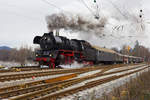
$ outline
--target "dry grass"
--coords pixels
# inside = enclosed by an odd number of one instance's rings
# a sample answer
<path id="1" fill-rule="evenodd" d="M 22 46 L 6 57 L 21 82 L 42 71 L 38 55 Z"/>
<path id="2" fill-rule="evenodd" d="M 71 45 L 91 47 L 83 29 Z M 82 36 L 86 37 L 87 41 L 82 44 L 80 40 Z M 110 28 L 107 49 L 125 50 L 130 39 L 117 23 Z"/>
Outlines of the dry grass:
<path id="1" fill-rule="evenodd" d="M 137 75 L 138 76 L 134 79 L 131 79 L 129 82 L 124 85 L 117 88 L 114 88 L 112 92 L 108 94 L 104 94 L 99 100 L 150 100 L 150 70 L 147 72 L 145 72 L 141 74 Z"/>

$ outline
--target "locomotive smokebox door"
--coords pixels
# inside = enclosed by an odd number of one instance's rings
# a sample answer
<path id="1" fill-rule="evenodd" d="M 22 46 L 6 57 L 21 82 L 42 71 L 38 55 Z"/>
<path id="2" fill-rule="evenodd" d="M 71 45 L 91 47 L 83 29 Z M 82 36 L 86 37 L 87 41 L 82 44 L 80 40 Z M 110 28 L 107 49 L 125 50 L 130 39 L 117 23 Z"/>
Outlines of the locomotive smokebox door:
<path id="1" fill-rule="evenodd" d="M 42 37 L 40 36 L 36 36 L 33 41 L 34 44 L 40 44 L 40 41 Z"/>

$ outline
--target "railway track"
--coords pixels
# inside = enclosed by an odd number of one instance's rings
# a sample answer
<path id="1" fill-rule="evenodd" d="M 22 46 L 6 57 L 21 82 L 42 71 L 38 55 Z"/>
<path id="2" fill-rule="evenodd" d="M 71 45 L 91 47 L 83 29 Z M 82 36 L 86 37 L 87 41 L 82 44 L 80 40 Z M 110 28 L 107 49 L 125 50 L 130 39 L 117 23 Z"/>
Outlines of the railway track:
<path id="1" fill-rule="evenodd" d="M 9 69 L 2 69 L 1 68 L 0 73 L 4 73 L 15 72 L 27 71 L 40 70 L 50 70 L 47 68 L 13 68 Z"/>
<path id="2" fill-rule="evenodd" d="M 36 77 L 46 76 L 59 74 L 72 73 L 81 73 L 94 70 L 101 69 L 105 68 L 106 66 L 101 66 L 103 67 L 91 67 L 93 68 L 89 67 L 84 68 L 72 69 L 60 69 L 56 70 L 58 69 L 54 70 L 42 70 L 35 72 L 27 72 L 27 71 L 19 73 L 4 74 L 0 74 L 0 82 L 15 80 L 25 79 L 28 78 L 32 78 L 33 76 Z M 113 66 L 118 67 L 124 66 L 122 63 L 121 65 L 117 64 L 118 65 L 107 65 L 108 68 L 109 67 L 113 68 Z"/>
<path id="3" fill-rule="evenodd" d="M 0 82 L 8 81 L 15 80 L 23 79 L 28 78 L 32 78 L 33 76 L 36 77 L 46 76 L 60 74 L 71 73 L 84 72 L 92 70 L 96 70 L 100 68 L 92 68 L 94 69 L 89 68 L 85 68 L 83 69 L 76 69 L 62 70 L 61 71 L 59 70 L 54 71 L 50 70 L 46 70 L 37 72 L 27 73 L 29 72 L 25 73 L 18 73 L 6 75 L 7 74 L 1 75 L 0 76 Z"/>
<path id="4" fill-rule="evenodd" d="M 146 67 L 135 71 L 120 75 L 117 75 L 109 77 L 94 81 L 90 82 L 87 83 L 81 86 L 80 86 L 70 89 L 54 93 L 43 96 L 35 97 L 34 99 L 32 98 L 34 100 L 56 100 L 56 99 L 64 97 L 78 92 L 81 91 L 94 87 L 108 82 L 118 79 L 131 74 L 141 71 L 149 67 Z M 15 99 L 10 99 L 13 100 Z"/>
<path id="5" fill-rule="evenodd" d="M 29 71 L 35 71 L 36 69 L 36 71 L 40 70 L 38 71 L 43 70 L 55 70 L 53 69 L 45 68 L 41 68 L 38 66 L 26 66 L 22 67 L 12 67 L 9 69 L 0 69 L 0 73 L 5 73 L 9 72 L 7 73 L 12 72 L 16 72 Z M 61 70 L 63 68 L 58 68 L 58 71 L 60 69 Z M 102 68 L 104 66 L 103 64 Z M 106 67 L 106 66 L 105 65 L 105 67 Z M 57 69 L 56 68 L 56 70 L 57 70 Z"/>
<path id="6" fill-rule="evenodd" d="M 13 72 L 24 71 L 37 70 L 50 69 L 48 68 L 41 68 L 38 66 L 26 66 L 22 67 L 12 67 L 8 69 L 0 69 L 0 73 Z"/>
<path id="7" fill-rule="evenodd" d="M 41 97 L 39 96 L 45 97 L 45 95 L 50 94 L 52 95 L 53 92 L 60 90 L 64 88 L 66 88 L 73 85 L 83 82 L 83 81 L 91 79 L 102 76 L 107 75 L 113 74 L 126 71 L 128 70 L 132 70 L 141 67 L 139 66 L 129 69 L 123 70 L 120 70 L 120 71 L 104 73 L 105 72 L 109 70 L 111 68 L 106 68 L 104 69 L 99 73 L 94 74 L 89 76 L 81 77 L 83 78 L 78 78 L 62 81 L 55 82 L 49 83 L 45 83 L 44 79 L 43 81 L 41 81 L 24 85 L 24 87 L 20 89 L 19 85 L 18 87 L 12 87 L 0 89 L 0 97 L 3 98 L 7 98 L 15 96 L 15 97 L 10 99 L 15 100 L 32 100 L 34 98 Z M 46 99 L 42 99 L 40 100 L 44 100 Z M 111 79 L 113 79 L 112 77 L 114 76 L 112 76 Z M 139 72 L 141 70 L 140 68 Z M 16 88 L 15 90 L 13 89 Z M 114 78 L 116 78 L 115 76 Z M 21 95 L 22 94 L 24 95 Z"/>
<path id="8" fill-rule="evenodd" d="M 2 92 L 2 91 L 10 91 L 10 90 L 20 89 L 20 86 L 22 89 L 23 87 L 29 87 L 34 85 L 42 84 L 44 82 L 44 80 L 33 81 L 33 82 L 24 83 L 23 85 L 13 85 L 13 86 L 8 86 L 8 87 L 0 88 L 0 92 Z M 116 67 L 121 67 L 125 65 L 114 65 L 113 66 L 112 65 L 107 67 L 105 66 L 105 67 L 101 67 L 101 68 L 93 68 L 94 69 L 97 70 L 97 69 L 105 69 L 101 71 L 104 72 L 104 70 L 107 71 L 108 69 L 106 69 L 110 67 L 113 68 L 115 66 L 115 69 Z M 82 74 L 83 72 L 81 69 L 80 72 L 77 73 L 75 74 Z M 88 68 L 89 70 L 85 71 L 84 72 L 93 71 L 91 70 L 92 68 L 90 68 L 90 69 Z M 82 72 L 81 71 L 82 71 Z"/>

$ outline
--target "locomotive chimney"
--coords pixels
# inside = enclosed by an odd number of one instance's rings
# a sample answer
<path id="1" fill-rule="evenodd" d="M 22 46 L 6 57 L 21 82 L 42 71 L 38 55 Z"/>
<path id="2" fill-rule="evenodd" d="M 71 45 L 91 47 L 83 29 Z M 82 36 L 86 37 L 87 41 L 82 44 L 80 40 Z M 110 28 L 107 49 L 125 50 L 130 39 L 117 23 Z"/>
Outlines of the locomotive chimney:
<path id="1" fill-rule="evenodd" d="M 59 30 L 56 30 L 56 36 L 59 36 Z"/>
<path id="2" fill-rule="evenodd" d="M 48 33 L 53 35 L 53 31 L 51 31 Z"/>

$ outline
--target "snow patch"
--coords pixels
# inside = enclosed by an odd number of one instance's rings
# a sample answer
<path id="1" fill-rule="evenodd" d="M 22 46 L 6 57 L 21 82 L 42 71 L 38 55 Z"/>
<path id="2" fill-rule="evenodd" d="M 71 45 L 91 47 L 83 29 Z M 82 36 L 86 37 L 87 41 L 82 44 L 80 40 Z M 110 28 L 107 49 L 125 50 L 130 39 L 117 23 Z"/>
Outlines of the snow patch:
<path id="1" fill-rule="evenodd" d="M 92 71 L 78 75 L 77 79 L 78 78 L 83 77 L 90 75 L 97 74 L 95 73 L 100 73 L 102 71 L 100 70 L 94 70 L 96 71 Z"/>
<path id="2" fill-rule="evenodd" d="M 15 66 L 20 66 L 20 64 L 16 62 L 8 62 L 0 61 L 0 66 L 2 66 L 6 68 L 4 69 L 8 69 Z"/>
<path id="3" fill-rule="evenodd" d="M 8 62 L 0 61 L 0 66 L 4 66 L 5 68 L 6 69 L 10 69 L 8 68 L 14 67 L 21 66 L 21 64 L 16 62 Z M 37 64 L 29 62 L 24 65 L 26 66 L 37 66 Z"/>
<path id="4" fill-rule="evenodd" d="M 61 65 L 59 65 L 63 68 L 81 68 L 85 66 L 84 64 L 81 64 L 77 62 L 72 63 L 74 64 Z"/>

